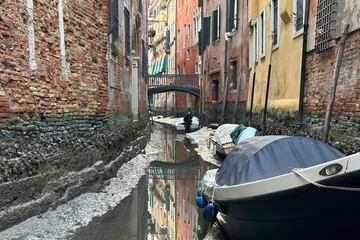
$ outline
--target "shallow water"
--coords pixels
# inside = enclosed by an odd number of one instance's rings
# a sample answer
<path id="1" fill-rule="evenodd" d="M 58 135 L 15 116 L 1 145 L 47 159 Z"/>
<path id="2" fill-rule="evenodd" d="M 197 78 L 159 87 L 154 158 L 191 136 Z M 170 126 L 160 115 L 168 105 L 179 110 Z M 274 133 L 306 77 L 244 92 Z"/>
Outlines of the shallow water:
<path id="1" fill-rule="evenodd" d="M 141 180 L 130 196 L 124 199 L 119 206 L 102 217 L 95 219 L 86 227 L 77 232 L 72 239 L 77 240 L 96 240 L 147 239 L 152 240 L 165 239 L 174 240 L 179 239 L 186 240 L 195 239 L 200 240 L 204 239 L 210 225 L 202 219 L 202 211 L 197 208 L 195 203 L 196 193 L 196 189 L 200 186 L 200 182 L 202 177 L 206 171 L 215 167 L 211 164 L 202 160 L 194 150 L 194 146 L 189 138 L 182 134 L 177 134 L 173 127 L 161 127 L 161 135 L 162 147 L 157 161 L 153 162 L 147 171 L 147 174 Z"/>

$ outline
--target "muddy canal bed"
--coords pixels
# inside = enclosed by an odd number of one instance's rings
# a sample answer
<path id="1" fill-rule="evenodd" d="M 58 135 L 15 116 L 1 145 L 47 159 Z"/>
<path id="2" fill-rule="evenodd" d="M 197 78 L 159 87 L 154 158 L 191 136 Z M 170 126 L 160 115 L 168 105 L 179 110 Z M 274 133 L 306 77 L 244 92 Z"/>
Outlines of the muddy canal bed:
<path id="1" fill-rule="evenodd" d="M 161 150 L 160 149 L 156 160 L 152 162 L 146 171 L 146 175 L 142 177 L 138 185 L 133 191 L 130 196 L 126 197 L 118 206 L 101 217 L 93 219 L 88 226 L 76 232 L 71 239 L 76 240 L 90 240 L 149 239 L 149 240 L 166 239 L 174 240 L 179 239 L 225 239 L 217 225 L 211 227 L 208 222 L 203 220 L 202 213 L 196 206 L 195 202 L 196 194 L 196 189 L 200 186 L 201 180 L 206 171 L 210 169 L 216 168 L 216 166 L 201 159 L 194 150 L 196 146 L 194 142 L 184 134 L 177 133 L 173 127 L 167 126 L 155 125 L 160 131 Z"/>

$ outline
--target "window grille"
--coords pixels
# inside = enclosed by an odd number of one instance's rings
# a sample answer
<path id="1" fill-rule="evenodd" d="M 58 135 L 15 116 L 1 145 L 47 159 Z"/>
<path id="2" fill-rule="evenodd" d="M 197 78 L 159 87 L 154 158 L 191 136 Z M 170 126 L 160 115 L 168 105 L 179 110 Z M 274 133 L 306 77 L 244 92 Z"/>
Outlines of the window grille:
<path id="1" fill-rule="evenodd" d="M 296 14 L 295 25 L 295 29 L 296 31 L 300 31 L 303 27 L 304 19 L 304 14 L 303 16 L 304 10 L 304 1 L 302 0 L 297 0 L 296 3 Z"/>
<path id="2" fill-rule="evenodd" d="M 325 51 L 331 47 L 331 42 L 333 39 L 333 32 L 335 31 L 336 21 L 336 0 L 318 0 L 317 13 L 316 30 L 315 45 L 315 52 L 318 53 Z"/>
<path id="3" fill-rule="evenodd" d="M 273 0 L 272 3 L 272 8 L 273 14 L 272 12 L 273 18 L 273 25 L 272 34 L 273 38 L 272 40 L 273 46 L 276 46 L 278 43 L 278 30 L 279 26 L 278 21 L 278 0 Z"/>

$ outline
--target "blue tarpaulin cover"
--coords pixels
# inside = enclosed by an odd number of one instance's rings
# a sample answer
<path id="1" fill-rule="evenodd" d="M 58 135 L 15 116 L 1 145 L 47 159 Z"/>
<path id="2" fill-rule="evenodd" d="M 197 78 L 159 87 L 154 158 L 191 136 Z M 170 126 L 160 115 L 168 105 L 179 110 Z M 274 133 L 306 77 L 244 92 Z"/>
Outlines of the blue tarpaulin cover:
<path id="1" fill-rule="evenodd" d="M 305 137 L 275 136 L 260 136 L 247 139 L 233 149 L 228 155 L 216 175 L 216 183 L 221 186 L 227 185 L 228 186 L 242 184 L 260 180 L 288 173 L 290 168 L 306 168 L 310 167 L 344 157 L 344 154 L 324 143 L 314 139 Z"/>

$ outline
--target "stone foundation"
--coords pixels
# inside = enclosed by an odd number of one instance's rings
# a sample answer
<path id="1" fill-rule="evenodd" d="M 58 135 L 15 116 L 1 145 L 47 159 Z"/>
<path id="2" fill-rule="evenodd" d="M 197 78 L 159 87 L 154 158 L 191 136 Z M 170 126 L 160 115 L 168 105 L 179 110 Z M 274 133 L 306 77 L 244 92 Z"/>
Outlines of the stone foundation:
<path id="1" fill-rule="evenodd" d="M 253 120 L 251 125 L 260 130 L 260 134 L 269 135 L 279 135 L 302 136 L 306 136 L 321 140 L 322 136 L 322 130 L 324 119 L 324 117 L 319 115 L 306 115 L 304 118 L 304 123 L 300 124 L 298 120 L 298 116 L 295 112 L 293 114 L 277 112 L 268 113 L 266 132 L 262 131 L 262 114 L 257 113 L 253 115 Z M 348 155 L 360 152 L 360 119 L 334 116 L 331 123 L 331 130 L 329 136 L 329 144 L 344 153 Z M 248 119 L 242 122 L 247 125 L 249 123 Z"/>

